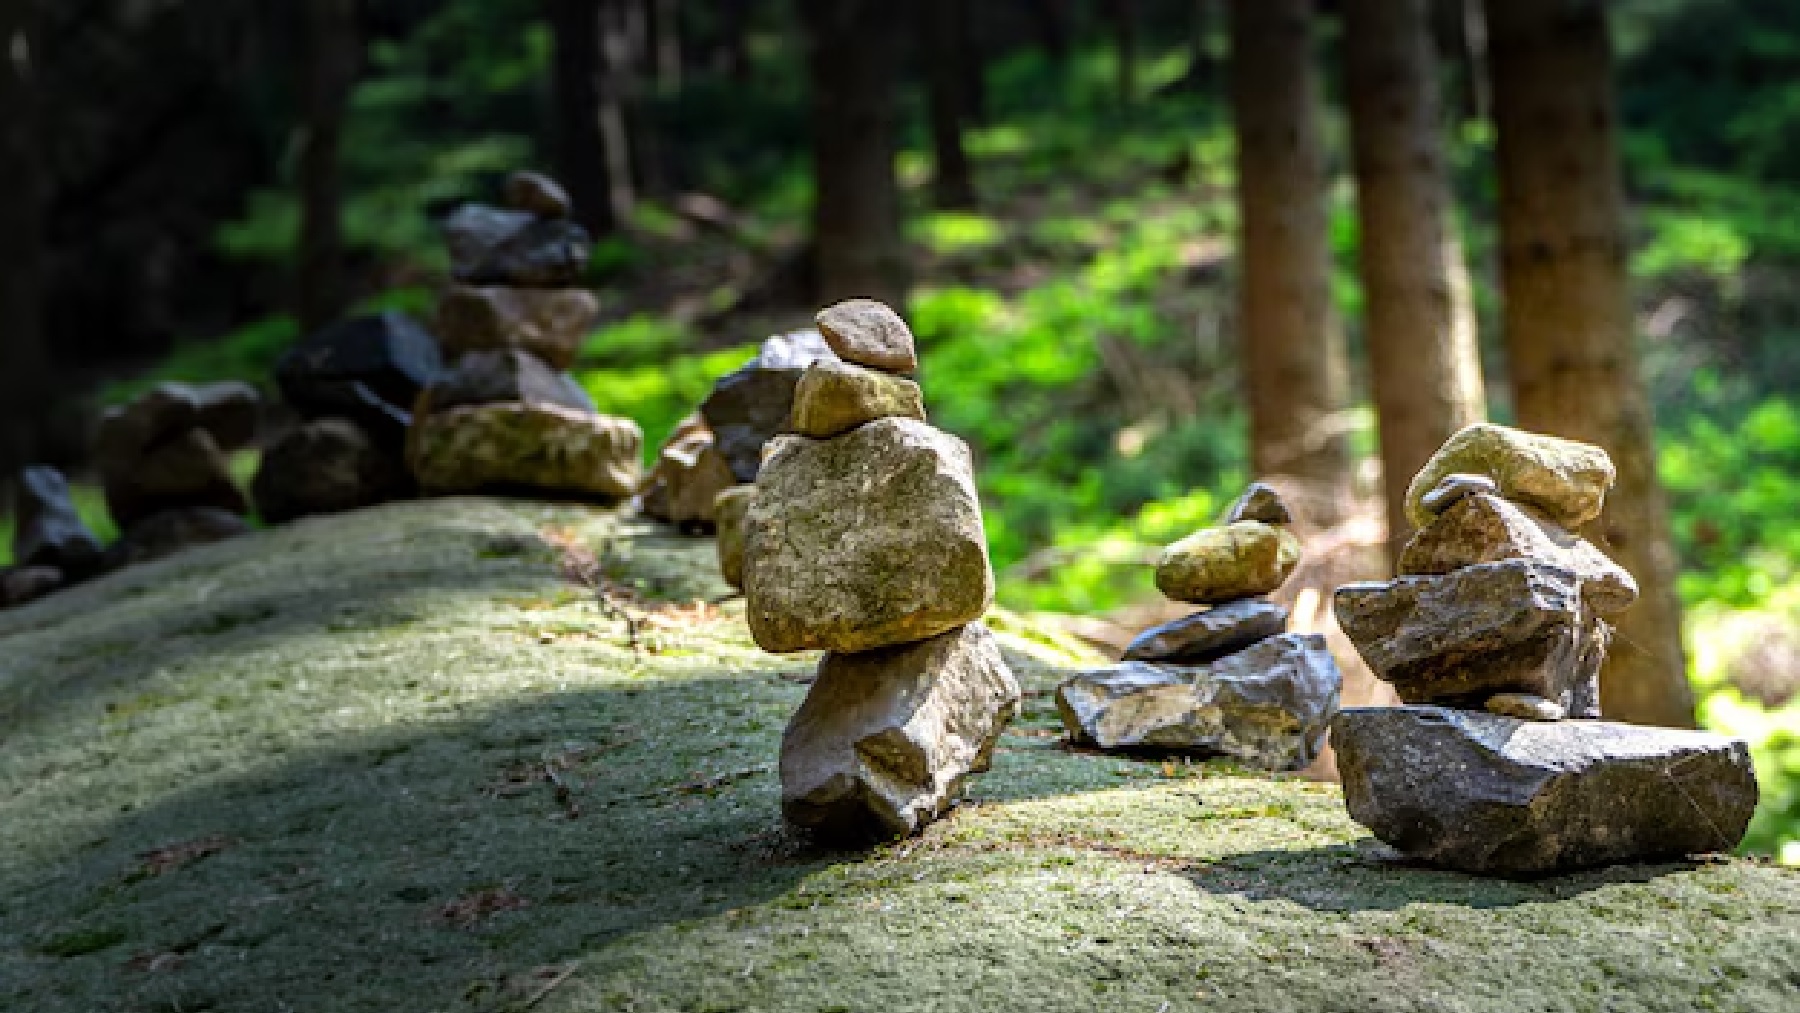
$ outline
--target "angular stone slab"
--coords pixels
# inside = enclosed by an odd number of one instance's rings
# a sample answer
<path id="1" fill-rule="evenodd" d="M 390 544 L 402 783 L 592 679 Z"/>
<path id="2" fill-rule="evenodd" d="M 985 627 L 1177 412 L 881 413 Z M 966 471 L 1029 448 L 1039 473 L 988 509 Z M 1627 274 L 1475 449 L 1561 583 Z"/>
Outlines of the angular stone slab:
<path id="1" fill-rule="evenodd" d="M 403 464 L 378 448 L 364 431 L 347 419 L 323 419 L 303 424 L 283 436 L 265 451 L 251 488 L 260 516 L 269 523 L 281 523 L 301 517 L 360 509 L 404 497 L 412 491 L 412 481 Z"/>
<path id="2" fill-rule="evenodd" d="M 1022 691 L 1002 658 L 997 641 L 984 625 L 975 622 L 920 642 L 851 655 L 827 654 L 820 663 L 817 679 L 783 735 L 780 760 L 783 814 L 790 822 L 829 839 L 858 841 L 906 836 L 947 811 L 968 775 L 988 770 L 995 743 L 1018 709 Z"/>
<path id="3" fill-rule="evenodd" d="M 909 379 L 838 361 L 822 360 L 809 367 L 797 383 L 791 422 L 792 430 L 799 435 L 823 439 L 833 437 L 880 418 L 899 417 L 926 421 L 926 416 L 921 389 L 917 383 Z"/>
<path id="4" fill-rule="evenodd" d="M 1157 588 L 1172 600 L 1198 604 L 1217 604 L 1273 592 L 1289 577 L 1299 560 L 1300 546 L 1296 537 L 1286 529 L 1255 521 L 1241 521 L 1223 526 L 1203 529 L 1167 547 L 1158 562 L 1155 574 Z"/>
<path id="5" fill-rule="evenodd" d="M 488 404 L 460 407 L 422 417 L 410 432 L 407 461 L 420 486 L 427 492 L 442 493 L 528 491 L 558 493 L 616 501 L 630 496 L 637 488 L 643 435 L 633 420 L 574 411 L 554 405 Z"/>
<path id="6" fill-rule="evenodd" d="M 763 650 L 778 653 L 815 649 L 849 653 L 920 640 L 977 620 L 992 603 L 994 585 L 969 449 L 961 440 L 912 419 L 882 419 L 828 441 L 786 436 L 774 441 L 757 483 L 758 493 L 749 514 L 744 576 L 750 629 Z"/>
<path id="7" fill-rule="evenodd" d="M 755 485 L 738 485 L 725 490 L 715 498 L 714 509 L 717 553 L 721 575 L 728 585 L 741 591 L 743 587 L 744 557 L 748 512 L 756 494 Z"/>
<path id="8" fill-rule="evenodd" d="M 739 482 L 755 482 L 761 465 L 765 444 L 778 434 L 788 433 L 797 385 L 806 368 L 818 361 L 836 358 L 817 331 L 804 331 L 767 338 L 755 359 L 718 381 L 699 409 Z"/>
<path id="9" fill-rule="evenodd" d="M 1742 838 L 1758 800 L 1758 788 L 1746 743 L 1715 734 L 1586 721 L 1536 722 L 1476 712 L 1418 707 L 1345 709 L 1332 724 L 1332 738 L 1350 816 L 1388 844 L 1420 860 L 1461 871 L 1512 876 L 1541 875 L 1612 863 L 1657 861 L 1733 849 Z"/>
<path id="10" fill-rule="evenodd" d="M 1057 706 L 1072 739 L 1110 750 L 1166 751 L 1229 756 L 1249 764 L 1275 770 L 1303 768 L 1319 754 L 1330 718 L 1337 712 L 1342 677 L 1321 635 L 1282 634 L 1204 667 L 1160 665 L 1132 661 L 1075 675 L 1058 686 Z"/>
<path id="11" fill-rule="evenodd" d="M 1285 631 L 1290 612 L 1286 607 L 1263 598 L 1248 598 L 1203 610 L 1145 630 L 1127 646 L 1123 660 L 1195 665 L 1207 663 Z"/>
<path id="12" fill-rule="evenodd" d="M 1477 564 L 1512 559 L 1521 559 L 1549 563 L 1574 572 L 1582 581 L 1582 596 L 1599 615 L 1613 615 L 1630 606 L 1638 596 L 1638 586 L 1631 574 L 1588 541 L 1568 531 L 1530 507 L 1517 504 L 1495 495 L 1474 493 L 1459 498 L 1412 538 L 1402 551 L 1396 570 L 1403 575 L 1439 575 Z"/>
<path id="13" fill-rule="evenodd" d="M 443 228 L 455 280 L 470 285 L 495 285 L 537 288 L 558 288 L 578 282 L 592 254 L 592 237 L 577 223 L 561 218 L 546 218 L 527 212 L 506 210 L 468 204 L 446 219 Z"/>
<path id="14" fill-rule="evenodd" d="M 1226 524 L 1249 520 L 1272 525 L 1283 525 L 1292 523 L 1291 512 L 1277 490 L 1265 483 L 1255 482 L 1236 500 L 1226 515 Z"/>
<path id="15" fill-rule="evenodd" d="M 460 407 L 513 403 L 558 407 L 578 413 L 596 414 L 597 410 L 590 396 L 571 375 L 553 369 L 537 357 L 517 349 L 474 352 L 464 355 L 421 396 L 414 413 L 420 417 Z"/>
<path id="16" fill-rule="evenodd" d="M 1406 498 L 1408 516 L 1415 527 L 1424 528 L 1434 514 L 1422 501 L 1445 478 L 1454 474 L 1486 475 L 1494 480 L 1502 497 L 1535 506 L 1563 527 L 1576 528 L 1600 515 L 1606 494 L 1616 480 L 1616 470 L 1605 450 L 1597 446 L 1488 423 L 1475 423 L 1454 434 L 1411 481 Z"/>
<path id="17" fill-rule="evenodd" d="M 1488 697 L 1500 693 L 1527 693 L 1555 702 L 1575 717 L 1597 717 L 1597 677 L 1610 637 L 1610 627 L 1583 605 L 1580 579 L 1568 569 L 1525 560 L 1510 560 L 1467 567 L 1444 576 L 1402 577 L 1390 582 L 1348 584 L 1338 588 L 1333 601 L 1339 624 L 1377 676 L 1391 683 L 1407 703 L 1441 703 L 1480 708 Z"/>
<path id="18" fill-rule="evenodd" d="M 517 349 L 528 352 L 558 371 L 570 368 L 596 322 L 601 308 L 597 296 L 581 288 L 527 289 L 498 286 L 481 287 L 452 285 L 443 292 L 437 308 L 436 328 L 444 349 L 451 357 L 484 350 Z"/>
<path id="19" fill-rule="evenodd" d="M 312 334 L 284 353 L 274 371 L 283 398 L 306 420 L 340 416 L 356 422 L 387 453 L 400 456 L 416 398 L 444 370 L 437 339 L 410 317 L 398 311 L 347 320 Z"/>
<path id="20" fill-rule="evenodd" d="M 99 539 L 87 526 L 74 507 L 66 480 L 59 470 L 47 466 L 31 466 L 22 471 L 15 489 L 14 518 L 16 523 L 12 545 L 14 563 L 21 567 L 48 567 L 58 569 L 66 576 L 78 579 L 94 574 L 103 566 L 104 549 Z"/>
<path id="21" fill-rule="evenodd" d="M 834 353 L 846 362 L 894 373 L 913 374 L 918 368 L 915 338 L 908 325 L 893 309 L 878 301 L 866 299 L 852 299 L 821 310 L 815 318 L 818 329 Z"/>

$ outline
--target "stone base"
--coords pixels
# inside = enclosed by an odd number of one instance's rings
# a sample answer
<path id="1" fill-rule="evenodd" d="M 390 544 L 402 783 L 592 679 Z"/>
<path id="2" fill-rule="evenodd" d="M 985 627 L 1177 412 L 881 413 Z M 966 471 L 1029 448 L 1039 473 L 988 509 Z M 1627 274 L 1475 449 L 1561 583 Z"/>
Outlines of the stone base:
<path id="1" fill-rule="evenodd" d="M 1536 722 L 1484 713 L 1428 706 L 1346 709 L 1332 722 L 1331 731 L 1349 814 L 1386 843 L 1422 861 L 1467 872 L 1516 876 L 1540 875 L 1612 863 L 1665 860 L 1693 854 L 1730 851 L 1741 840 L 1758 799 L 1758 789 L 1746 743 L 1714 734 L 1594 721 Z"/>

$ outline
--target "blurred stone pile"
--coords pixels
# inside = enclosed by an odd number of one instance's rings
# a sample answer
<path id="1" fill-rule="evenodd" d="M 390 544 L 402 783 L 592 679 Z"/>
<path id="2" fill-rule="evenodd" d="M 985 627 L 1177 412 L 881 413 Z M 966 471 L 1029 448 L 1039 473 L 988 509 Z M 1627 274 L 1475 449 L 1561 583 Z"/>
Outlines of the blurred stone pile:
<path id="1" fill-rule="evenodd" d="M 745 516 L 742 573 L 750 628 L 758 644 L 772 653 L 825 650 L 810 692 L 784 733 L 780 761 L 784 815 L 794 824 L 829 838 L 864 839 L 907 835 L 949 809 L 967 775 L 986 770 L 1000 733 L 1017 711 L 1022 693 L 981 617 L 991 604 L 994 586 L 969 449 L 960 440 L 925 423 L 912 333 L 892 309 L 860 299 L 820 313 L 820 337 L 833 354 L 813 356 L 792 387 L 791 415 L 783 421 L 757 411 L 709 414 L 736 474 L 757 479 Z M 777 433 L 760 455 L 749 452 L 752 426 Z M 777 384 L 778 377 L 752 376 L 741 382 Z"/>
<path id="2" fill-rule="evenodd" d="M 1332 724 L 1332 738 L 1351 816 L 1397 848 L 1435 863 L 1467 871 L 1521 874 L 1730 849 L 1742 838 L 1758 794 L 1745 743 L 1714 735 L 1581 720 L 1599 717 L 1599 676 L 1612 637 L 1609 619 L 1632 604 L 1639 592 L 1633 577 L 1575 531 L 1598 517 L 1616 473 L 1602 448 L 1481 423 L 1454 435 L 1415 478 L 1407 495 L 1409 517 L 1420 529 L 1403 551 L 1393 581 L 1344 585 L 1334 597 L 1339 623 L 1377 676 L 1391 683 L 1408 707 L 1346 709 Z"/>
<path id="3" fill-rule="evenodd" d="M 1108 750 L 1177 752 L 1205 756 L 1221 755 L 1270 769 L 1304 768 L 1320 753 L 1328 724 L 1337 709 L 1341 677 L 1322 636 L 1285 633 L 1289 610 L 1267 597 L 1285 582 L 1299 561 L 1301 545 L 1289 529 L 1289 510 L 1271 487 L 1254 483 L 1229 511 L 1222 526 L 1203 529 L 1167 548 L 1156 569 L 1156 585 L 1171 600 L 1203 606 L 1202 610 L 1145 631 L 1129 645 L 1120 664 L 1074 674 L 1057 689 L 1057 706 L 1071 739 Z"/>

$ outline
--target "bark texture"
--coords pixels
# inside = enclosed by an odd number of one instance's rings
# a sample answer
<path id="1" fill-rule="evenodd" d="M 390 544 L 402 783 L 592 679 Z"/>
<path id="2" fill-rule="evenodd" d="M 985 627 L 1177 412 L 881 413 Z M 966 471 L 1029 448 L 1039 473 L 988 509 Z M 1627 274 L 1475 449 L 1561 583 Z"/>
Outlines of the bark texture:
<path id="1" fill-rule="evenodd" d="M 1643 598 L 1623 616 L 1601 680 L 1603 714 L 1629 722 L 1682 726 L 1694 724 L 1692 693 L 1686 681 L 1675 580 L 1677 570 L 1663 497 L 1655 476 L 1652 415 L 1638 365 L 1627 279 L 1627 241 L 1616 137 L 1617 116 L 1604 5 L 1598 0 L 1508 0 L 1488 5 L 1498 143 L 1505 333 L 1519 423 L 1527 428 L 1598 444 L 1611 453 L 1620 478 L 1590 536 L 1637 578 Z"/>
<path id="2" fill-rule="evenodd" d="M 302 209 L 296 307 L 302 330 L 310 332 L 331 323 L 350 299 L 342 229 L 343 188 L 340 161 L 344 121 L 361 62 L 360 41 L 356 0 L 313 0 L 305 5 L 307 41 L 304 77 L 304 134 L 300 148 L 298 176 Z"/>
<path id="3" fill-rule="evenodd" d="M 1258 476 L 1286 475 L 1304 480 L 1310 494 L 1298 507 L 1313 523 L 1334 523 L 1348 485 L 1349 465 L 1344 426 L 1347 380 L 1343 337 L 1331 304 L 1324 151 L 1320 132 L 1318 82 L 1313 62 L 1313 6 L 1310 0 L 1262 0 L 1231 5 L 1232 99 L 1238 140 L 1237 165 L 1241 225 L 1239 325 L 1246 385 L 1250 395 L 1253 468 Z"/>
<path id="4" fill-rule="evenodd" d="M 812 92 L 815 198 L 813 225 L 817 259 L 818 302 L 829 303 L 862 296 L 900 306 L 908 284 L 895 165 L 897 118 L 895 91 L 897 36 L 904 28 L 903 7 L 881 0 L 802 0 L 801 10 L 809 35 L 809 66 Z"/>
<path id="5" fill-rule="evenodd" d="M 1409 481 L 1451 434 L 1486 415 L 1476 328 L 1467 274 L 1451 213 L 1441 129 L 1438 66 L 1430 34 L 1428 0 L 1348 0 L 1343 4 L 1347 85 L 1358 193 L 1361 272 L 1367 307 L 1368 349 L 1379 427 L 1391 558 L 1396 559 L 1411 533 L 1404 504 Z"/>

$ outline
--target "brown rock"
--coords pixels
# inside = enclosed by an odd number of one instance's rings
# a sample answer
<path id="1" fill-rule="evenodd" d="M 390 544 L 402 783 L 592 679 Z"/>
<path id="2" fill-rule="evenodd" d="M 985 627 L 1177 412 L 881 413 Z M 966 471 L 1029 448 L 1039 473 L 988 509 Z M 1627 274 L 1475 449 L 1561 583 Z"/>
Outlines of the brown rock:
<path id="1" fill-rule="evenodd" d="M 713 435 L 702 427 L 666 445 L 660 453 L 656 464 L 642 486 L 642 510 L 646 515 L 682 527 L 710 527 L 715 523 L 714 502 L 720 492 L 736 484 L 736 479 L 722 453 L 717 449 Z"/>
<path id="2" fill-rule="evenodd" d="M 741 591 L 743 587 L 744 557 L 748 513 L 756 495 L 756 487 L 752 485 L 737 485 L 720 492 L 714 504 L 718 559 L 721 573 L 727 584 Z"/>
<path id="3" fill-rule="evenodd" d="M 816 322 L 828 345 L 844 361 L 885 371 L 909 374 L 917 371 L 918 365 L 914 336 L 905 321 L 891 308 L 875 300 L 853 299 L 824 309 L 817 314 Z"/>
<path id="4" fill-rule="evenodd" d="M 1226 523 L 1250 520 L 1272 525 L 1284 525 L 1292 523 L 1291 512 L 1277 490 L 1265 483 L 1255 482 L 1236 500 L 1226 516 Z"/>
<path id="5" fill-rule="evenodd" d="M 0 609 L 20 606 L 55 592 L 67 584 L 66 576 L 61 569 L 51 566 L 18 566 L 0 568 Z"/>
<path id="6" fill-rule="evenodd" d="M 802 376 L 796 389 L 791 426 L 798 435 L 824 439 L 839 435 L 866 423 L 880 418 L 901 417 L 925 421 L 925 411 L 920 386 L 912 380 L 839 361 L 822 360 L 811 365 Z"/>
<path id="7" fill-rule="evenodd" d="M 1523 559 L 1549 563 L 1571 571 L 1581 579 L 1582 595 L 1598 615 L 1613 615 L 1634 603 L 1639 591 L 1633 576 L 1587 541 L 1531 509 L 1490 494 L 1476 493 L 1461 497 L 1413 537 L 1402 552 L 1397 569 L 1401 575 L 1441 575 L 1472 565 L 1511 559 Z"/>
<path id="8" fill-rule="evenodd" d="M 510 174 L 504 186 L 503 201 L 508 208 L 548 218 L 567 218 L 572 212 L 572 203 L 565 189 L 553 179 L 541 173 L 530 171 L 521 171 Z"/>
<path id="9" fill-rule="evenodd" d="M 598 298 L 589 290 L 577 288 L 525 289 L 497 286 L 481 287 L 452 285 L 443 292 L 437 311 L 437 334 L 446 352 L 453 357 L 476 351 L 516 349 L 532 354 L 551 367 L 560 371 L 571 367 L 601 312 Z"/>

